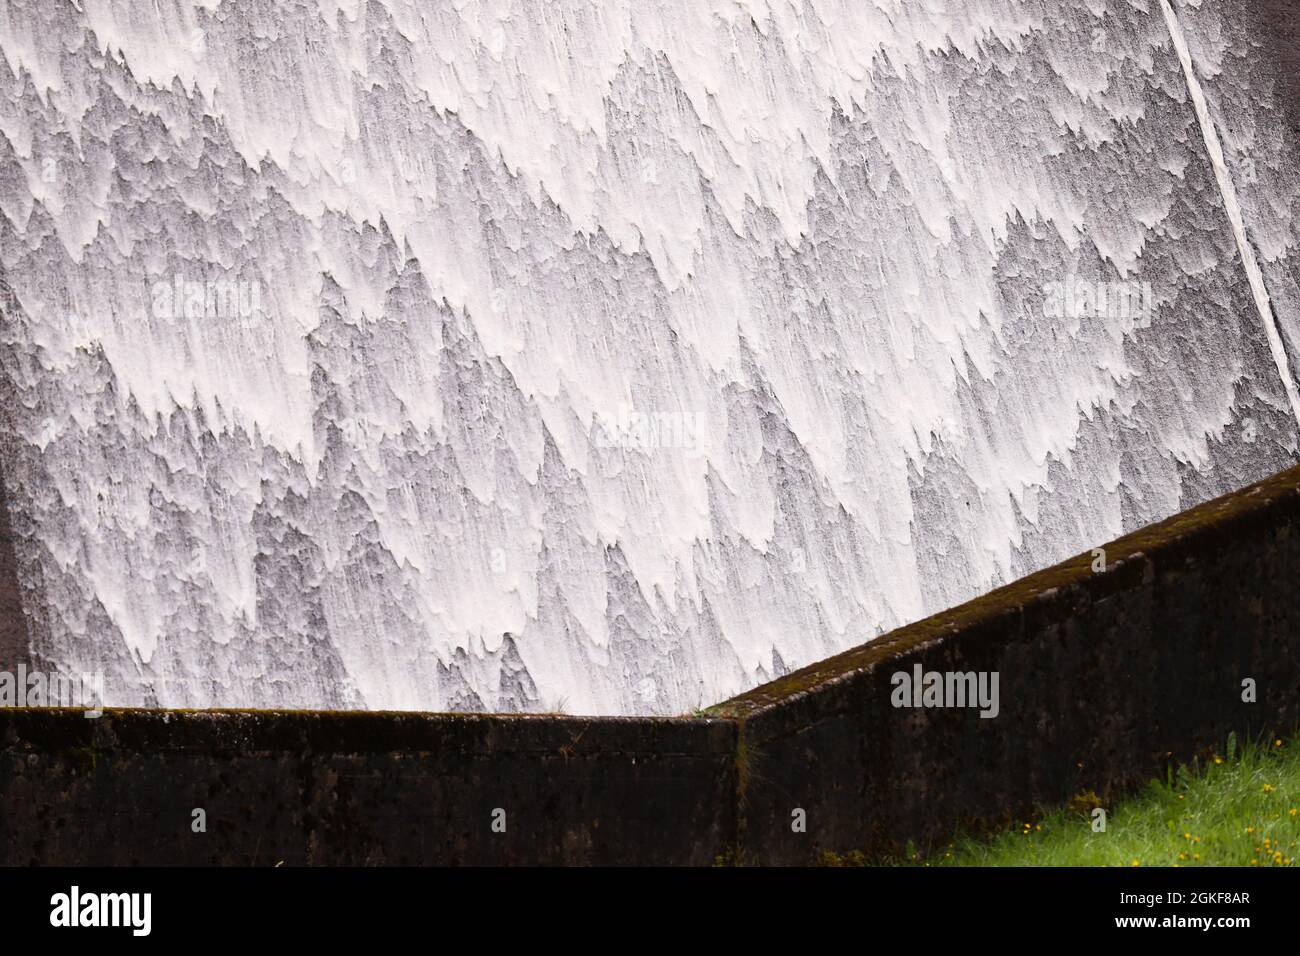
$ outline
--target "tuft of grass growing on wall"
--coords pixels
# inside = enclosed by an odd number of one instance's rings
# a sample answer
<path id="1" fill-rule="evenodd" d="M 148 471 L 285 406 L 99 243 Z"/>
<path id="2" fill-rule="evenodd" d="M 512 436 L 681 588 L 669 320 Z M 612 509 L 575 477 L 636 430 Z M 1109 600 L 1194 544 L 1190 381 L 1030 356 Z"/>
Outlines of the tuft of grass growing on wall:
<path id="1" fill-rule="evenodd" d="M 1093 811 L 1099 804 L 1094 794 L 1081 794 L 1068 804 L 991 838 L 962 837 L 924 857 L 909 852 L 907 864 L 933 866 L 1294 866 L 1300 859 L 1300 739 L 1271 739 L 1240 747 L 1230 737 L 1224 752 L 1170 773 L 1166 780 L 1152 781 L 1146 789 L 1105 808 L 1105 832 L 1096 832 Z"/>

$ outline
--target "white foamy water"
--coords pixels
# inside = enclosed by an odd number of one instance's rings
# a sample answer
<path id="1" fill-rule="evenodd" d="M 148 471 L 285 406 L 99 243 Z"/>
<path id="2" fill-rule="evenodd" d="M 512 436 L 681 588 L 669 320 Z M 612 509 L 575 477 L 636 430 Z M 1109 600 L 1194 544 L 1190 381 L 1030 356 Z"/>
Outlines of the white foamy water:
<path id="1" fill-rule="evenodd" d="M 679 713 L 716 701 L 1295 462 L 1297 146 L 1247 23 L 1226 3 L 855 0 L 234 3 L 1 0 L 0 11 L 0 268 L 7 290 L 0 339 L 1 450 L 35 655 L 65 671 L 105 670 L 108 703 Z"/>

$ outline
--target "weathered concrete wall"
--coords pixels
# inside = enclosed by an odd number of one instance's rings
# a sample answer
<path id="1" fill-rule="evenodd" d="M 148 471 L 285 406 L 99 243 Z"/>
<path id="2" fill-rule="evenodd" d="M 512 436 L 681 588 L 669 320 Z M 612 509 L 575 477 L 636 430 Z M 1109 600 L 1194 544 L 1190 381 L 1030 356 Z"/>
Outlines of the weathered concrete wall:
<path id="1" fill-rule="evenodd" d="M 897 849 L 910 838 L 923 845 L 961 824 L 998 823 L 1091 789 L 1105 798 L 1149 778 L 1168 762 L 1223 743 L 1227 735 L 1280 731 L 1300 725 L 1300 470 L 1294 470 L 1106 545 L 1106 572 L 1095 574 L 1090 553 L 745 694 L 715 710 L 740 721 L 749 772 L 742 801 L 740 846 L 745 858 L 780 863 L 809 862 L 822 850 L 874 854 Z M 913 709 L 892 707 L 892 675 L 920 663 L 925 671 L 998 672 L 1000 713 L 986 720 L 973 709 Z M 808 834 L 790 829 L 794 807 L 807 812 Z M 1256 681 L 1255 703 L 1243 702 L 1243 680 Z"/>
<path id="2" fill-rule="evenodd" d="M 111 711 L 97 721 L 72 710 L 0 710 L 0 864 L 393 864 L 712 863 L 714 849 L 734 840 L 732 761 L 735 728 L 726 721 L 552 718 L 527 716 L 328 713 Z M 205 810 L 207 833 L 192 832 L 193 809 Z M 493 830 L 495 810 L 504 810 L 504 833 Z"/>
<path id="3" fill-rule="evenodd" d="M 15 672 L 19 664 L 29 664 L 27 631 L 21 608 L 11 521 L 7 501 L 3 463 L 4 456 L 0 454 L 0 671 Z"/>
<path id="4" fill-rule="evenodd" d="M 1178 759 L 1221 744 L 1229 733 L 1281 732 L 1300 723 L 1300 467 L 1105 546 L 1106 571 L 1096 573 L 1089 553 L 712 708 L 715 718 L 678 720 L 411 714 L 113 711 L 94 721 L 77 711 L 0 709 L 0 863 L 613 863 L 815 863 L 824 852 L 880 854 L 913 839 L 923 845 L 962 824 L 996 823 L 1089 789 L 1107 799 Z M 891 676 L 918 663 L 926 670 L 998 672 L 999 716 L 983 720 L 974 709 L 908 709 L 892 707 Z M 194 808 L 207 811 L 207 833 L 190 831 Z M 1256 681 L 1256 702 L 1244 703 L 1242 681 Z M 491 828 L 496 808 L 506 811 L 504 834 Z M 791 828 L 796 808 L 806 813 L 806 833 Z"/>

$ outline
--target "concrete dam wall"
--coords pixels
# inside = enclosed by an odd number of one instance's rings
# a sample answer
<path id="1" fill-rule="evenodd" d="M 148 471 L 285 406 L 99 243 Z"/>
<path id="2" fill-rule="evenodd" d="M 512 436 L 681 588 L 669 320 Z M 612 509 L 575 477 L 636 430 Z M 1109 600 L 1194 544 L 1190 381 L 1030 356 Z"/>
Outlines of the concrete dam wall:
<path id="1" fill-rule="evenodd" d="M 1270 8 L 1229 0 L 632 0 L 470 3 L 417 0 L 178 0 L 8 0 L 0 6 L 0 443 L 31 657 L 47 670 L 104 673 L 107 704 L 123 707 L 679 715 L 752 689 L 1300 462 L 1300 140 L 1294 122 L 1294 2 Z"/>

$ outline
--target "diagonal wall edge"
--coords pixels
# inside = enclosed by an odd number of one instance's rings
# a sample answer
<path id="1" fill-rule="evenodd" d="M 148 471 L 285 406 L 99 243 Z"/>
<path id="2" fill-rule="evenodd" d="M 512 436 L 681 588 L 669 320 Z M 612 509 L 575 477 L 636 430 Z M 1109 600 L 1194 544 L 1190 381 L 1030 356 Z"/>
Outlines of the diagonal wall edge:
<path id="1" fill-rule="evenodd" d="M 1177 760 L 1222 743 L 1228 734 L 1276 733 L 1300 726 L 1300 467 L 1104 545 L 1106 570 L 1094 573 L 1095 554 L 1088 553 L 720 704 L 702 719 L 675 719 L 363 713 L 116 710 L 92 720 L 71 709 L 0 709 L 0 863 L 457 864 L 532 863 L 807 863 L 859 851 L 871 857 L 913 840 L 923 847 L 961 825 L 997 823 L 1090 789 L 1106 800 Z M 998 673 L 998 716 L 984 719 L 976 708 L 895 707 L 892 676 L 921 671 Z M 207 832 L 192 829 L 197 809 L 203 809 Z"/>
<path id="2" fill-rule="evenodd" d="M 959 825 L 997 824 L 1090 790 L 1106 799 L 1155 775 L 1168 763 L 1223 744 L 1228 734 L 1257 735 L 1294 729 L 1300 720 L 1300 467 L 1104 545 L 1105 572 L 1093 572 L 1099 556 L 1090 552 L 734 698 L 711 711 L 741 721 L 749 783 L 740 806 L 741 847 L 750 859 L 783 863 L 809 862 L 818 852 L 893 852 L 910 839 L 924 847 Z M 1000 712 L 987 720 L 972 708 L 894 707 L 894 674 L 926 672 L 997 672 Z M 813 840 L 791 830 L 794 809 L 803 809 Z"/>

